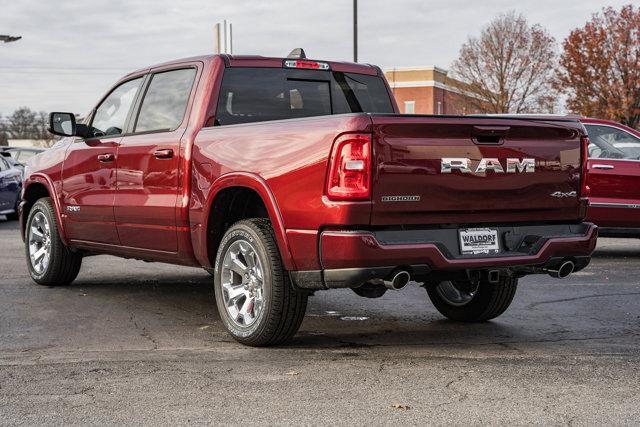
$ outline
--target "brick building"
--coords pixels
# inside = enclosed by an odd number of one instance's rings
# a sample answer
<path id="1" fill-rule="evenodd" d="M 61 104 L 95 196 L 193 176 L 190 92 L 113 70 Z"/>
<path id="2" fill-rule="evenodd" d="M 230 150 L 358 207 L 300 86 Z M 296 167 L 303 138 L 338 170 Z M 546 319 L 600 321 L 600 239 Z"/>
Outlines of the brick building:
<path id="1" fill-rule="evenodd" d="M 478 113 L 483 112 L 471 103 L 471 95 L 462 93 L 463 84 L 456 80 L 447 76 L 447 71 L 436 66 L 426 67 L 398 68 L 385 71 L 385 75 L 392 89 L 401 112 L 408 114 L 445 114 L 458 115 Z"/>

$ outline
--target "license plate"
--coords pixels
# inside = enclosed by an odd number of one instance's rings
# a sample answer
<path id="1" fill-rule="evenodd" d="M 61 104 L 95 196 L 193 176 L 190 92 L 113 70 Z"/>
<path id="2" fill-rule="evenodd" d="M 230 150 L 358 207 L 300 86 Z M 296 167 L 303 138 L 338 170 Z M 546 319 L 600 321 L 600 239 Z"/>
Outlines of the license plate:
<path id="1" fill-rule="evenodd" d="M 459 235 L 461 254 L 466 255 L 470 254 L 474 255 L 481 254 L 496 254 L 500 252 L 497 230 L 485 228 L 473 228 L 471 229 L 463 229 L 459 230 Z"/>

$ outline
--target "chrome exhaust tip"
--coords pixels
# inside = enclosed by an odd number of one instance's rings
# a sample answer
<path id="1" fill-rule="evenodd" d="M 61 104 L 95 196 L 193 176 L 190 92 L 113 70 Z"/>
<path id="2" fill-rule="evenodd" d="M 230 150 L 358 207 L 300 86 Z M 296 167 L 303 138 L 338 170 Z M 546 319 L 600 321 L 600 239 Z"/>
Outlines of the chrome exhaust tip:
<path id="1" fill-rule="evenodd" d="M 407 271 L 399 271 L 394 274 L 389 280 L 384 280 L 383 283 L 387 289 L 394 290 L 398 290 L 402 289 L 409 283 L 410 279 L 410 275 Z"/>
<path id="2" fill-rule="evenodd" d="M 557 269 L 553 270 L 549 270 L 549 275 L 555 278 L 561 278 L 559 279 L 565 278 L 573 272 L 575 268 L 575 264 L 571 261 L 564 261 Z"/>

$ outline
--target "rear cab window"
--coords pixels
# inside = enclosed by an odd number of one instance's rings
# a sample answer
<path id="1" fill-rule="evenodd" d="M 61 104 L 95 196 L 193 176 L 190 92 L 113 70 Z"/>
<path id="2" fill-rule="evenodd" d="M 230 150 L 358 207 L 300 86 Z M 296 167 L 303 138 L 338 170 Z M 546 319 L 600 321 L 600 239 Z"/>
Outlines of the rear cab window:
<path id="1" fill-rule="evenodd" d="M 326 115 L 362 112 L 375 113 L 393 113 L 393 105 L 383 80 L 377 76 L 329 71 L 295 69 L 230 67 L 225 69 L 217 107 L 215 125 L 226 125 Z"/>

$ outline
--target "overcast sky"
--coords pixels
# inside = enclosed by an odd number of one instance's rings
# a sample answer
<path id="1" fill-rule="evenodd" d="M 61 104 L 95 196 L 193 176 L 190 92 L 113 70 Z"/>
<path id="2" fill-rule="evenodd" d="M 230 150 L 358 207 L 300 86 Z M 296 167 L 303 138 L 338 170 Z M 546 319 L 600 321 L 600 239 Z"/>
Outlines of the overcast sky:
<path id="1" fill-rule="evenodd" d="M 352 60 L 352 0 L 187 0 L 105 0 L 101 1 L 27 0 L 0 0 L 0 34 L 20 35 L 24 38 L 16 43 L 0 44 L 0 114 L 5 115 L 22 105 L 37 110 L 70 111 L 83 114 L 90 110 L 102 94 L 121 76 L 135 69 L 176 58 L 212 53 L 214 42 L 213 25 L 226 18 L 233 23 L 234 53 L 285 56 L 292 48 L 303 47 L 309 57 L 332 60 Z M 539 23 L 546 27 L 559 43 L 577 26 L 581 25 L 604 6 L 618 7 L 630 1 L 582 0 L 485 0 L 481 1 L 377 0 L 359 0 L 359 60 L 386 68 L 431 65 L 448 68 L 469 34 L 476 34 L 497 14 L 513 9 L 525 15 L 531 23 Z"/>

